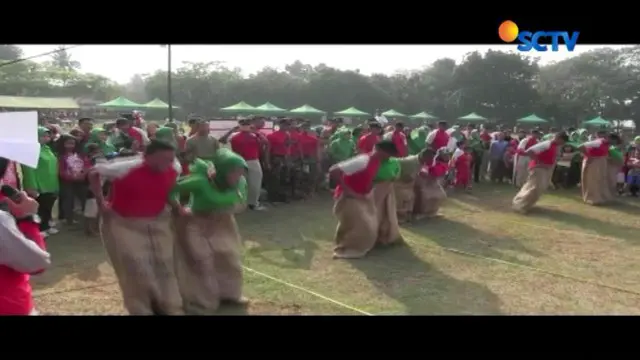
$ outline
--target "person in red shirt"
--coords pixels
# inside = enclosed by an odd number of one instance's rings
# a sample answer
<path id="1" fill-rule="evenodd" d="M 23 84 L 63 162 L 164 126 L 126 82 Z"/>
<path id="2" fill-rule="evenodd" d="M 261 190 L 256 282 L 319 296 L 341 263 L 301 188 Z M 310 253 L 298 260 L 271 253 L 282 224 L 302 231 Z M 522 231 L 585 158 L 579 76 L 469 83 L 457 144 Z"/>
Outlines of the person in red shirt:
<path id="1" fill-rule="evenodd" d="M 278 129 L 267 136 L 267 140 L 269 145 L 268 168 L 269 168 L 267 184 L 267 193 L 268 197 L 271 202 L 288 202 L 290 190 L 288 186 L 292 141 L 290 131 L 290 119 L 281 119 L 278 123 Z"/>
<path id="2" fill-rule="evenodd" d="M 303 132 L 300 127 L 302 119 L 296 119 L 290 128 L 289 133 L 291 144 L 290 143 L 289 174 L 289 182 L 292 199 L 300 199 L 304 197 L 302 180 L 303 178 L 302 174 L 303 170 L 303 159 L 301 141 L 301 136 Z"/>
<path id="3" fill-rule="evenodd" d="M 453 157 L 453 166 L 455 169 L 455 179 L 454 183 L 455 187 L 462 189 L 471 190 L 472 184 L 471 169 L 473 158 L 472 152 L 470 147 L 466 145 L 463 145 L 461 151 L 456 150 Z"/>
<path id="4" fill-rule="evenodd" d="M 231 135 L 229 142 L 233 151 L 241 156 L 246 161 L 248 168 L 247 174 L 248 190 L 248 198 L 247 200 L 248 208 L 252 210 L 265 210 L 265 208 L 259 204 L 259 199 L 262 188 L 263 172 L 260 160 L 261 149 L 263 148 L 266 138 L 260 135 L 258 131 L 251 126 L 252 124 L 250 119 L 243 119 L 238 122 L 238 131 Z"/>
<path id="5" fill-rule="evenodd" d="M 368 153 L 374 150 L 376 144 L 382 140 L 381 134 L 382 132 L 382 126 L 375 120 L 369 120 L 368 125 L 368 129 L 367 133 L 361 136 L 358 141 L 357 144 L 358 151 L 361 153 Z"/>
<path id="6" fill-rule="evenodd" d="M 175 148 L 170 144 L 154 140 L 147 147 L 143 156 L 137 156 L 123 161 L 97 164 L 89 174 L 90 185 L 101 213 L 101 236 L 108 256 L 117 276 L 126 309 L 131 315 L 178 315 L 183 313 L 183 305 L 174 271 L 173 251 L 174 245 L 174 235 L 171 225 L 171 216 L 166 210 L 168 201 L 180 171 L 180 165 L 175 158 Z M 106 201 L 102 193 L 101 178 L 111 180 L 110 201 Z M 183 208 L 179 207 L 174 210 L 181 215 L 186 215 Z"/>
<path id="7" fill-rule="evenodd" d="M 311 197 L 316 192 L 320 181 L 321 165 L 321 143 L 316 133 L 311 128 L 310 122 L 307 121 L 302 124 L 299 138 L 302 156 L 302 189 L 305 197 Z"/>
<path id="8" fill-rule="evenodd" d="M 529 165 L 529 175 L 525 183 L 513 199 L 512 204 L 515 211 L 522 213 L 527 213 L 537 202 L 550 184 L 558 153 L 558 149 L 562 147 L 568 140 L 568 135 L 564 132 L 558 132 L 552 139 L 538 143 L 526 150 L 525 155 L 530 158 Z"/>
<path id="9" fill-rule="evenodd" d="M 579 146 L 579 150 L 583 153 L 584 159 L 582 165 L 581 190 L 583 201 L 590 205 L 600 205 L 604 204 L 610 200 L 608 185 L 609 180 L 608 163 L 609 150 L 610 144 L 608 140 L 606 131 L 597 131 L 595 140 L 586 142 Z"/>
<path id="10" fill-rule="evenodd" d="M 374 180 L 382 162 L 393 156 L 397 156 L 397 150 L 392 141 L 384 140 L 375 145 L 373 151 L 352 158 L 334 165 L 330 168 L 330 175 L 337 183 L 334 195 L 335 200 L 334 213 L 338 221 L 338 225 L 335 238 L 334 258 L 343 258 L 350 259 L 364 257 L 377 243 L 379 222 L 373 195 Z"/>
<path id="11" fill-rule="evenodd" d="M 450 135 L 446 132 L 448 125 L 446 121 L 441 121 L 437 123 L 437 128 L 429 133 L 426 138 L 425 142 L 428 147 L 435 151 L 448 146 Z"/>
<path id="12" fill-rule="evenodd" d="M 406 135 L 404 130 L 405 128 L 403 122 L 397 122 L 391 135 L 391 139 L 395 145 L 397 149 L 398 153 L 398 157 L 404 157 L 408 156 L 408 145 Z"/>
<path id="13" fill-rule="evenodd" d="M 8 211 L 0 210 L 0 315 L 37 315 L 35 308 L 30 281 L 30 274 L 38 274 L 50 265 L 50 255 L 46 252 L 44 237 L 41 235 L 38 222 L 32 217 L 37 213 L 38 203 L 35 199 L 30 198 L 25 192 L 20 192 L 15 196 L 2 199 L 2 204 Z"/>

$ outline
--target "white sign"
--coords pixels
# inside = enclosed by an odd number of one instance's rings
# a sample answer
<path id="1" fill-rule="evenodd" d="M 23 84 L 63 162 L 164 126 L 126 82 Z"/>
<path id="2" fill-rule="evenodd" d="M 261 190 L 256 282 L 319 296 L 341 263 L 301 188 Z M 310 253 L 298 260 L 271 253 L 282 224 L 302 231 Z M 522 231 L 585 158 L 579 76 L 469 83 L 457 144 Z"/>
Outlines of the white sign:
<path id="1" fill-rule="evenodd" d="M 27 112 L 6 112 L 0 113 L 0 127 L 3 131 L 0 131 L 0 156 L 34 168 L 37 167 L 40 151 L 40 145 L 38 141 L 38 113 L 35 111 Z"/>

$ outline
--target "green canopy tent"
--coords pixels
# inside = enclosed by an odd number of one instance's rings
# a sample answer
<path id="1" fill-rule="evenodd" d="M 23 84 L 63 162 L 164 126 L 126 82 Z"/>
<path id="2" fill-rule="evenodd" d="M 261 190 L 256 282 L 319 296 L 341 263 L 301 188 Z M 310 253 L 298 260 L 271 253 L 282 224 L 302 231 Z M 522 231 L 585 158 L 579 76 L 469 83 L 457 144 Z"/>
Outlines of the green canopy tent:
<path id="1" fill-rule="evenodd" d="M 146 108 L 157 109 L 168 109 L 169 105 L 163 101 L 158 98 L 156 98 L 142 105 L 142 106 Z M 175 109 L 179 108 L 178 106 L 172 105 L 172 108 Z"/>
<path id="2" fill-rule="evenodd" d="M 268 115 L 274 114 L 284 114 L 288 111 L 287 110 L 276 106 L 270 103 L 271 102 L 267 102 L 255 108 L 256 112 L 256 113 Z"/>
<path id="3" fill-rule="evenodd" d="M 136 103 L 121 96 L 114 99 L 110 101 L 96 105 L 97 107 L 112 108 L 124 108 L 129 109 L 140 108 L 144 107 L 143 105 Z"/>
<path id="4" fill-rule="evenodd" d="M 477 114 L 474 112 L 473 112 L 458 118 L 458 120 L 472 122 L 483 122 L 488 120 L 488 119 L 482 116 Z"/>
<path id="5" fill-rule="evenodd" d="M 295 115 L 309 115 L 322 116 L 326 114 L 327 113 L 323 111 L 315 108 L 309 105 L 305 104 L 305 105 L 299 107 L 288 111 L 290 112 L 288 113 Z"/>
<path id="6" fill-rule="evenodd" d="M 247 114 L 252 113 L 256 111 L 256 108 L 251 105 L 250 105 L 243 101 L 240 101 L 240 102 L 230 106 L 222 108 L 219 110 L 222 112 L 237 114 Z"/>
<path id="7" fill-rule="evenodd" d="M 434 120 L 438 118 L 424 111 L 413 115 L 407 116 L 411 119 L 420 120 Z"/>
<path id="8" fill-rule="evenodd" d="M 351 117 L 366 117 L 371 116 L 370 114 L 360 110 L 354 107 L 350 107 L 350 108 L 345 109 L 334 113 L 334 115 L 340 116 Z"/>
<path id="9" fill-rule="evenodd" d="M 406 115 L 397 111 L 393 109 L 391 109 L 382 113 L 381 115 L 388 118 L 396 118 L 400 117 L 403 118 L 407 117 Z"/>
<path id="10" fill-rule="evenodd" d="M 597 117 L 592 119 L 584 122 L 583 125 L 584 126 L 606 127 L 612 126 L 611 125 L 611 123 L 607 120 L 599 116 Z"/>
<path id="11" fill-rule="evenodd" d="M 524 117 L 517 120 L 517 123 L 526 124 L 540 124 L 547 123 L 548 121 L 539 117 L 535 114 L 531 114 L 525 117 Z"/>

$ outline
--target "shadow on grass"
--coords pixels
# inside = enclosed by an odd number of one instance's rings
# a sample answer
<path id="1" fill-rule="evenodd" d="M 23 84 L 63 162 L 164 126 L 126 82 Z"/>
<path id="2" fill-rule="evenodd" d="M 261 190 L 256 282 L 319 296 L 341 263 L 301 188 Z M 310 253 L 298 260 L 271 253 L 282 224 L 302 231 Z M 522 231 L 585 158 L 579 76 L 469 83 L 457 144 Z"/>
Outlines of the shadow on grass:
<path id="1" fill-rule="evenodd" d="M 406 227 L 406 230 L 418 237 L 426 238 L 432 241 L 441 247 L 454 249 L 486 257 L 499 259 L 525 265 L 532 265 L 516 257 L 505 254 L 504 251 L 508 251 L 525 254 L 532 257 L 541 257 L 546 255 L 536 250 L 531 249 L 526 246 L 519 240 L 513 237 L 500 235 L 500 231 L 498 228 L 494 234 L 485 232 L 464 224 L 465 223 L 452 220 L 445 217 L 435 218 L 422 222 L 418 222 Z"/>
<path id="2" fill-rule="evenodd" d="M 37 289 L 45 289 L 56 286 L 60 282 L 66 277 L 75 277 L 80 280 L 90 283 L 96 283 L 102 275 L 99 266 L 107 261 L 107 257 L 99 237 L 87 237 L 81 230 L 73 229 L 65 229 L 58 234 L 51 236 L 47 239 L 47 249 L 51 255 L 53 265 L 41 275 L 33 276 L 31 281 Z"/>
<path id="3" fill-rule="evenodd" d="M 238 217 L 241 235 L 246 243 L 251 243 L 252 247 L 247 250 L 247 254 L 269 264 L 283 268 L 298 269 L 310 269 L 315 253 L 318 248 L 317 241 L 331 241 L 333 237 L 327 236 L 327 232 L 333 232 L 335 228 L 335 221 L 331 215 L 332 204 L 331 197 L 321 197 L 308 201 L 288 204 L 286 208 L 281 207 L 271 209 L 267 212 L 255 212 L 244 214 Z M 272 256 L 267 256 L 266 252 L 280 251 L 283 261 L 274 261 Z"/>
<path id="4" fill-rule="evenodd" d="M 501 314 L 500 307 L 501 303 L 497 295 L 484 286 L 473 282 L 458 280 L 436 269 L 418 257 L 409 246 L 397 246 L 385 249 L 373 250 L 365 259 L 349 260 L 353 267 L 361 271 L 372 284 L 385 294 L 403 304 L 406 309 L 406 314 L 414 315 L 496 314 Z"/>
<path id="5" fill-rule="evenodd" d="M 596 219 L 582 216 L 578 214 L 572 213 L 550 208 L 536 209 L 527 215 L 530 217 L 564 223 L 590 230 L 599 235 L 622 239 L 634 245 L 640 245 L 639 229 L 619 224 L 614 224 Z"/>

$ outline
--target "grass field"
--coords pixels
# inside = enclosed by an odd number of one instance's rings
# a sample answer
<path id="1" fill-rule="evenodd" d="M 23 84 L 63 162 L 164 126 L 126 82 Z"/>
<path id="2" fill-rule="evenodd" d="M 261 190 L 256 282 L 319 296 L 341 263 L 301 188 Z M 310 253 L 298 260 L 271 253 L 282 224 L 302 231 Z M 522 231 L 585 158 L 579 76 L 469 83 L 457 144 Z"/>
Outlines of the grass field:
<path id="1" fill-rule="evenodd" d="M 331 214 L 331 200 L 328 196 L 273 208 L 267 213 L 248 212 L 238 216 L 245 247 L 245 293 L 252 300 L 248 309 L 222 309 L 221 314 L 334 314 L 338 315 L 429 314 L 640 314 L 640 201 L 624 198 L 617 205 L 605 208 L 589 207 L 580 202 L 577 192 L 554 191 L 544 195 L 537 211 L 526 217 L 510 212 L 510 203 L 515 191 L 507 185 L 477 187 L 472 194 L 454 194 L 449 198 L 440 218 L 403 227 L 403 234 L 409 246 L 376 251 L 367 258 L 353 261 L 331 260 L 335 222 Z M 96 238 L 85 238 L 80 231 L 69 230 L 50 238 L 48 244 L 56 265 L 42 275 L 34 278 L 36 302 L 39 310 L 46 314 L 124 314 L 112 269 L 106 261 L 100 241 Z"/>

